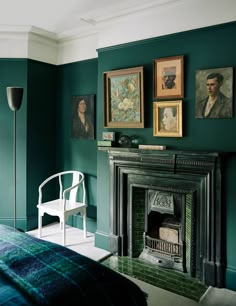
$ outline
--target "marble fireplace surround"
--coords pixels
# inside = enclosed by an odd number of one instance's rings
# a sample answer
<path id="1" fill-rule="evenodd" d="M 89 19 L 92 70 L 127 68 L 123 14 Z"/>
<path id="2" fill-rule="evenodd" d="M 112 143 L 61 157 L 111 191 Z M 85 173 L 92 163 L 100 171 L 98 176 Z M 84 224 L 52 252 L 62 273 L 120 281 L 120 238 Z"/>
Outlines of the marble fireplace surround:
<path id="1" fill-rule="evenodd" d="M 209 286 L 220 287 L 224 287 L 225 261 L 225 215 L 222 206 L 222 174 L 223 156 L 219 152 L 183 151 L 166 150 L 162 151 L 156 150 L 143 150 L 132 148 L 101 148 L 99 149 L 108 152 L 110 168 L 110 251 L 121 256 L 133 256 L 130 250 L 130 243 L 129 238 L 132 225 L 129 216 L 132 203 L 133 190 L 138 187 L 143 188 L 160 188 L 169 192 L 177 190 L 182 193 L 191 193 L 196 211 L 193 217 L 195 224 L 194 236 L 195 244 L 192 250 L 192 255 L 191 259 L 192 263 L 190 274 Z"/>

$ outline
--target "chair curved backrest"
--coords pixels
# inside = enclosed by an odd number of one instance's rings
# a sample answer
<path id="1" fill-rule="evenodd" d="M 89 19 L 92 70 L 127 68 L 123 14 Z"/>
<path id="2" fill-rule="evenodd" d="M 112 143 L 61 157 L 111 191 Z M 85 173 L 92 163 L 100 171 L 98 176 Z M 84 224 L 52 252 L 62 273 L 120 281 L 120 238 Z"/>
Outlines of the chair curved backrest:
<path id="1" fill-rule="evenodd" d="M 77 183 L 77 187 L 74 188 L 70 190 L 69 200 L 74 201 L 76 201 L 77 194 L 79 185 L 82 181 L 83 188 L 84 190 L 83 197 L 85 197 L 85 192 L 84 181 L 84 174 L 82 172 L 76 171 L 70 171 L 74 173 L 73 174 L 72 186 L 76 186 Z M 85 198 L 83 200 L 84 204 L 85 202 Z"/>
<path id="2" fill-rule="evenodd" d="M 59 199 L 66 199 L 67 193 L 70 195 L 68 195 L 68 199 L 73 202 L 77 202 L 76 201 L 78 190 L 79 185 L 82 184 L 83 198 L 82 202 L 85 204 L 85 198 L 86 194 L 85 189 L 84 175 L 82 172 L 74 170 L 68 170 L 70 171 L 65 171 L 57 173 L 53 175 L 52 175 L 46 179 L 40 184 L 38 189 L 39 195 L 38 204 L 42 204 L 42 188 L 49 182 L 57 178 L 58 178 L 59 187 Z M 64 188 L 64 182 L 61 180 L 64 179 L 66 175 L 72 175 L 72 179 L 71 186 L 67 188 Z"/>
<path id="3" fill-rule="evenodd" d="M 85 178 L 83 173 L 79 171 L 73 170 L 60 172 L 50 176 L 41 183 L 38 188 L 39 195 L 38 200 L 38 237 L 41 238 L 42 226 L 42 218 L 45 213 L 54 216 L 58 216 L 60 220 L 61 227 L 63 230 L 63 243 L 65 246 L 65 223 L 69 216 L 74 215 L 81 214 L 83 218 L 84 237 L 86 237 L 86 208 L 87 206 L 85 202 L 86 197 L 85 182 Z M 59 193 L 58 198 L 50 201 L 43 201 L 43 187 L 48 183 L 58 178 L 59 188 Z M 77 200 L 79 187 L 81 187 L 82 194 L 79 194 L 81 199 Z M 66 180 L 66 176 L 70 176 L 70 178 Z"/>

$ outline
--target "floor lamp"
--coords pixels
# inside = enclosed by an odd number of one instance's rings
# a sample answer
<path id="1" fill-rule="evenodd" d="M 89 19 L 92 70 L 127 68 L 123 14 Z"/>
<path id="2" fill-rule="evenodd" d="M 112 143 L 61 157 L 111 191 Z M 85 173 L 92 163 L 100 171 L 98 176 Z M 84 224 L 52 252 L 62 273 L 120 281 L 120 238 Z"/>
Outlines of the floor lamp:
<path id="1" fill-rule="evenodd" d="M 7 96 L 8 102 L 10 109 L 14 112 L 13 129 L 13 174 L 14 182 L 13 180 L 14 196 L 14 228 L 16 228 L 16 111 L 21 107 L 23 94 L 23 88 L 21 87 L 7 87 Z"/>

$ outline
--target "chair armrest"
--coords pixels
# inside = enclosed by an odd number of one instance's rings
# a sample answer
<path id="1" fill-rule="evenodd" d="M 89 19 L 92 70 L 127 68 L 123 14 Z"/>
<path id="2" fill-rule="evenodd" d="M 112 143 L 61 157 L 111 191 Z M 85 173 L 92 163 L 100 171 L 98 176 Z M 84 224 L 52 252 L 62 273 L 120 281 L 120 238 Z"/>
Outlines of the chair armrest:
<path id="1" fill-rule="evenodd" d="M 61 174 L 62 173 L 58 173 L 56 174 L 55 174 L 51 176 L 46 179 L 39 185 L 38 190 L 39 196 L 38 200 L 38 204 L 41 204 L 42 202 L 42 188 L 50 181 L 55 178 L 60 176 Z"/>

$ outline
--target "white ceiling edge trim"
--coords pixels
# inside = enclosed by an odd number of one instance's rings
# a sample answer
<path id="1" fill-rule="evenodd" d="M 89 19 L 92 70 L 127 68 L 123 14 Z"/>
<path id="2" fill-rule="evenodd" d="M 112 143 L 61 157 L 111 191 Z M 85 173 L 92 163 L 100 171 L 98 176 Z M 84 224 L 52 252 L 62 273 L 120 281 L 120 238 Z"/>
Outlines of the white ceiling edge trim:
<path id="1" fill-rule="evenodd" d="M 28 44 L 28 54 L 27 58 L 56 65 L 57 65 L 58 61 L 58 45 L 56 40 L 46 37 L 44 37 L 38 34 L 31 32 L 28 37 L 29 37 Z"/>
<path id="2" fill-rule="evenodd" d="M 4 28 L 0 27 L 0 58 L 28 58 L 56 65 L 60 65 L 90 59 L 97 57 L 97 49 L 141 40 L 185 31 L 229 22 L 236 20 L 236 0 L 214 0 L 214 13 L 212 10 L 212 3 L 203 0 L 194 1 L 188 0 L 182 7 L 181 2 L 174 3 L 171 8 L 165 7 L 161 10 L 152 10 L 147 12 L 135 14 L 132 16 L 122 18 L 118 20 L 106 22 L 94 27 L 92 32 L 75 35 L 71 37 L 60 39 L 54 34 L 34 27 L 12 27 Z M 140 24 L 137 20 L 140 20 Z"/>
<path id="3" fill-rule="evenodd" d="M 58 40 L 59 50 L 58 64 L 63 64 L 92 58 L 97 56 L 96 50 L 102 48 L 123 44 L 151 38 L 159 37 L 171 34 L 212 26 L 229 22 L 236 21 L 236 0 L 208 0 L 210 1 L 200 0 L 196 1 L 188 0 L 187 1 L 172 3 L 171 10 L 169 6 L 163 6 L 162 9 L 154 9 L 140 13 L 111 22 L 106 22 L 96 27 L 97 33 L 91 36 L 85 35 Z M 212 5 L 214 1 L 214 11 Z"/>
<path id="4" fill-rule="evenodd" d="M 155 37 L 159 37 L 167 35 L 206 27 L 225 23 L 233 21 L 236 21 L 236 0 L 226 0 L 224 3 L 220 0 L 213 0 L 214 4 L 214 10 L 211 1 L 206 1 L 202 2 L 199 0 L 194 2 L 190 0 L 189 2 L 185 2 L 184 7 L 179 3 L 172 4 L 171 9 L 167 7 L 163 7 L 162 10 L 153 10 L 147 14 L 140 15 L 139 18 L 133 15 L 127 19 L 123 19 L 122 23 L 115 23 L 102 28 L 102 35 L 99 35 L 98 42 L 98 48 L 102 48 L 151 38 Z M 141 20 L 139 25 L 136 20 Z"/>
<path id="5" fill-rule="evenodd" d="M 58 44 L 55 38 L 55 35 L 43 30 L 33 27 L 24 26 L 16 27 L 11 27 L 0 27 L 0 58 L 21 58 L 32 59 L 56 65 L 58 61 L 57 58 L 58 48 Z"/>
<path id="6" fill-rule="evenodd" d="M 93 33 L 86 36 L 81 37 L 72 39 L 70 40 L 58 42 L 58 60 L 57 64 L 59 65 L 64 64 L 91 59 L 96 58 L 98 57 L 97 50 L 97 39 L 98 35 L 97 33 Z"/>

